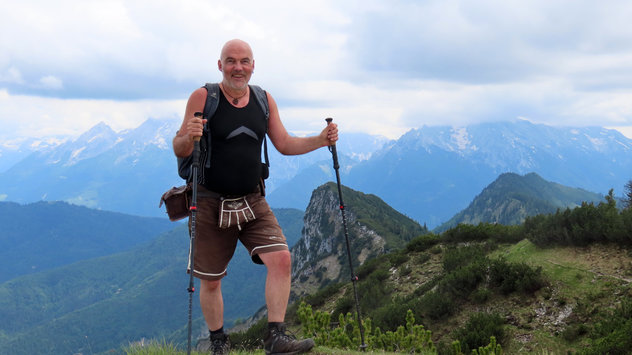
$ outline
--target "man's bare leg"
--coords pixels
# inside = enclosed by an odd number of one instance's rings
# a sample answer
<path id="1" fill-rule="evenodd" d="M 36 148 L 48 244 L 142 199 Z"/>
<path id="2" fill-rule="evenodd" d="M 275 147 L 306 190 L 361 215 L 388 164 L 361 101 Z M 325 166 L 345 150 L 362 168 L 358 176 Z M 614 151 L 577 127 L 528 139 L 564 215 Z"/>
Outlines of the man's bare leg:
<path id="1" fill-rule="evenodd" d="M 221 291 L 221 280 L 211 281 L 201 279 L 200 290 L 200 303 L 202 311 L 208 327 L 211 330 L 217 330 L 223 327 L 223 299 Z"/>
<path id="2" fill-rule="evenodd" d="M 267 267 L 267 274 L 265 292 L 266 302 L 268 310 L 268 322 L 284 322 L 285 315 L 289 298 L 291 283 L 291 257 L 289 251 L 285 250 L 261 254 L 258 255 Z"/>

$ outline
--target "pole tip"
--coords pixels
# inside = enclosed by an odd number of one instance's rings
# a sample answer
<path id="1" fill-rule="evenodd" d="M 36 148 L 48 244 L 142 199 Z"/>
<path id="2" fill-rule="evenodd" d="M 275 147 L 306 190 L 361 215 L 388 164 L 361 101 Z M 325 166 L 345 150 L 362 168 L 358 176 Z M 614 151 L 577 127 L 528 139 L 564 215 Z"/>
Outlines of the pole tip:
<path id="1" fill-rule="evenodd" d="M 203 115 L 203 113 L 201 112 L 195 112 L 194 115 L 194 117 L 202 117 Z"/>
<path id="2" fill-rule="evenodd" d="M 329 117 L 325 119 L 327 123 L 328 124 L 332 122 L 333 120 L 333 118 Z"/>

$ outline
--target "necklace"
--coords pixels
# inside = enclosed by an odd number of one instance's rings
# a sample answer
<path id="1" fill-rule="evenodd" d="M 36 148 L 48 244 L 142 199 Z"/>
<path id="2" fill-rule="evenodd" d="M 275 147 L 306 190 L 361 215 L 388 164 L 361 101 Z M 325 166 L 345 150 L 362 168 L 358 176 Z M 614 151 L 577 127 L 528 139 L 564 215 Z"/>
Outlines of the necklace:
<path id="1" fill-rule="evenodd" d="M 224 89 L 223 84 L 222 86 L 223 92 L 232 99 L 232 103 L 235 105 L 238 105 L 240 99 L 244 97 L 248 92 L 248 89 L 240 96 L 236 98 L 228 94 L 227 90 Z"/>

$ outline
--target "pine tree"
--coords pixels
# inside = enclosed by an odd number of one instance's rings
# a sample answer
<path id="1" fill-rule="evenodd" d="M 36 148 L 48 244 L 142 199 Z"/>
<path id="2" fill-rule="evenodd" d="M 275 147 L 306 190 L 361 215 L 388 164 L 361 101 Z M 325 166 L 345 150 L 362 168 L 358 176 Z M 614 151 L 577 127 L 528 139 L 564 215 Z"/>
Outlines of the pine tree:
<path id="1" fill-rule="evenodd" d="M 626 190 L 624 191 L 625 195 L 624 196 L 623 203 L 624 209 L 627 209 L 632 208 L 632 180 L 630 180 L 625 184 L 624 189 Z"/>

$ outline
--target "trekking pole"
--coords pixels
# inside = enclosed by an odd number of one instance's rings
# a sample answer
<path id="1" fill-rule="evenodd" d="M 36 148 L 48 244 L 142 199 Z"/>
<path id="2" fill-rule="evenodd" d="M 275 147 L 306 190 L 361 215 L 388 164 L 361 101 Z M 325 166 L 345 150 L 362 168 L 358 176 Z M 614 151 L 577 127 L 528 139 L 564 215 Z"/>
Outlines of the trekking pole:
<path id="1" fill-rule="evenodd" d="M 345 208 L 342 194 L 339 170 L 339 166 L 336 145 L 335 143 L 328 146 L 329 151 L 332 153 L 333 165 L 336 175 L 340 206 L 339 206 L 342 216 L 347 253 L 351 275 L 351 280 L 352 282 L 356 308 L 357 320 L 358 321 L 361 339 L 361 350 L 364 351 L 367 347 L 364 338 L 364 332 L 360 312 L 359 301 L 356 287 L 356 283 L 359 278 L 355 275 L 352 260 L 345 213 Z M 334 120 L 331 118 L 326 118 L 327 126 Z"/>
<path id="2" fill-rule="evenodd" d="M 194 261 L 195 249 L 196 227 L 197 197 L 198 173 L 200 149 L 200 137 L 194 137 L 194 149 L 193 151 L 191 172 L 192 180 L 192 199 L 190 205 L 190 220 L 191 224 L 190 239 L 190 251 L 189 264 L 190 276 L 188 290 L 189 294 L 188 315 L 188 331 L 187 354 L 190 355 L 192 346 L 192 303 L 193 293 L 195 292 L 194 281 Z M 202 112 L 195 112 L 194 117 L 202 117 Z"/>

